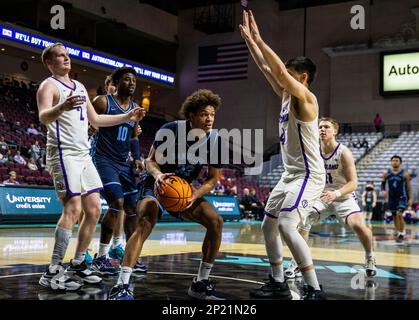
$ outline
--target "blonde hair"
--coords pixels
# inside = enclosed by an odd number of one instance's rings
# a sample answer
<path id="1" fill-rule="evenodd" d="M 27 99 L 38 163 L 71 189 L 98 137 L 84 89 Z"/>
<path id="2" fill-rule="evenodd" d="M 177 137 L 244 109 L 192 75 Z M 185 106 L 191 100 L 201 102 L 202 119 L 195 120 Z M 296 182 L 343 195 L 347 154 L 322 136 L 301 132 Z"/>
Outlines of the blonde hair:
<path id="1" fill-rule="evenodd" d="M 319 123 L 324 121 L 329 122 L 332 124 L 338 134 L 339 130 L 339 125 L 337 121 L 333 118 L 329 117 L 323 117 L 319 119 Z"/>
<path id="2" fill-rule="evenodd" d="M 47 47 L 42 51 L 41 58 L 42 61 L 45 66 L 47 65 L 46 62 L 47 59 L 51 59 L 52 55 L 52 51 L 55 47 L 60 46 L 66 47 L 61 43 L 57 42 Z"/>

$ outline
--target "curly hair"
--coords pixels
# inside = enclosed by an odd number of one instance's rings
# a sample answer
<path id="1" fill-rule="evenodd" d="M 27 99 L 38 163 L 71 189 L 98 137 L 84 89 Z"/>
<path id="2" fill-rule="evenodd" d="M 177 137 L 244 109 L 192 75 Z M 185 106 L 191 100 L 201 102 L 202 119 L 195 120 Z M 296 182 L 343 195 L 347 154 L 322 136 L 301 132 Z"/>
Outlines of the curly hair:
<path id="1" fill-rule="evenodd" d="M 221 99 L 219 95 L 214 93 L 210 90 L 206 89 L 201 89 L 188 96 L 185 100 L 181 107 L 179 114 L 180 116 L 189 120 L 189 113 L 196 114 L 202 109 L 209 105 L 213 107 L 216 112 L 221 105 Z"/>
<path id="2" fill-rule="evenodd" d="M 121 67 L 116 69 L 115 69 L 111 75 L 111 80 L 114 85 L 117 85 L 122 77 L 125 73 L 130 73 L 137 77 L 137 74 L 134 68 L 130 67 Z"/>

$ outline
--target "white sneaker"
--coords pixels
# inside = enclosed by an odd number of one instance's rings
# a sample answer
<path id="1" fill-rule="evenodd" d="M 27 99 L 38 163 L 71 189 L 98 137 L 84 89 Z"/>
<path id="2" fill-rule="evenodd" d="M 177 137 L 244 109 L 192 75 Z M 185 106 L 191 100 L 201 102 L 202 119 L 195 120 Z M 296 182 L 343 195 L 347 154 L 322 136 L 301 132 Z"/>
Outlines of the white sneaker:
<path id="1" fill-rule="evenodd" d="M 368 277 L 373 277 L 375 276 L 377 272 L 375 258 L 374 256 L 370 256 L 372 257 L 367 257 L 365 261 L 365 265 L 366 273 Z"/>
<path id="2" fill-rule="evenodd" d="M 39 284 L 44 287 L 50 288 L 51 279 L 55 276 L 59 275 L 64 273 L 65 269 L 61 263 L 57 265 L 51 265 L 47 266 L 47 270 L 46 271 L 41 277 L 39 281 Z"/>
<path id="3" fill-rule="evenodd" d="M 284 271 L 285 278 L 289 279 L 293 279 L 297 277 L 302 277 L 302 274 L 296 263 L 294 259 L 292 259 L 291 263 L 288 268 Z"/>
<path id="4" fill-rule="evenodd" d="M 67 273 L 68 272 L 63 272 L 52 278 L 50 282 L 50 287 L 54 290 L 74 291 L 78 290 L 82 287 L 82 283 L 76 281 L 71 278 Z"/>

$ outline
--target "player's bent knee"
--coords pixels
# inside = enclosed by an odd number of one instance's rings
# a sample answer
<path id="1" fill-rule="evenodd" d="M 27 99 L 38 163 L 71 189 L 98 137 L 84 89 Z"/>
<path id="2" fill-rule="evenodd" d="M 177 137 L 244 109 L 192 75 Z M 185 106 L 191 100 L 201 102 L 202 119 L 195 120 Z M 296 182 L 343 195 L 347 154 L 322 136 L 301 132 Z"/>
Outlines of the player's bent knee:
<path id="1" fill-rule="evenodd" d="M 113 209 L 115 209 L 119 211 L 123 210 L 124 204 L 124 199 L 117 199 L 113 201 L 112 202 L 109 207 Z M 116 213 L 117 212 L 113 210 L 112 213 Z"/>

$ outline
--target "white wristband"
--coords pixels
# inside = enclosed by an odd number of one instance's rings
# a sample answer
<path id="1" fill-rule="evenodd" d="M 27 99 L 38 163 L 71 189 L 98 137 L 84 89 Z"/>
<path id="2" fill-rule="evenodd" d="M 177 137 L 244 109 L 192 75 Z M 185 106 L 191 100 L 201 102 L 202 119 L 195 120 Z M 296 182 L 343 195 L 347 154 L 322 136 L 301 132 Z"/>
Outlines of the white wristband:
<path id="1" fill-rule="evenodd" d="M 341 193 L 339 190 L 335 190 L 334 193 L 336 197 L 337 198 L 341 197 L 342 194 Z"/>

